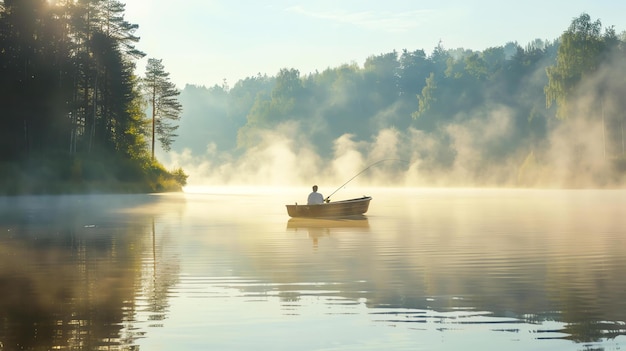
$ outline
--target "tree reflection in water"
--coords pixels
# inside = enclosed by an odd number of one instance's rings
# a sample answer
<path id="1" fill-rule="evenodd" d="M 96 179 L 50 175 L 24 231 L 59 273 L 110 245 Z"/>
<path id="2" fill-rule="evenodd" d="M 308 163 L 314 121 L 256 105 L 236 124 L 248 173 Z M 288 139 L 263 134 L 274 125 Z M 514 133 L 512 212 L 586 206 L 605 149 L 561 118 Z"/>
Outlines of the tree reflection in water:
<path id="1" fill-rule="evenodd" d="M 167 308 L 166 292 L 177 279 L 177 261 L 160 260 L 155 239 L 167 240 L 167 232 L 156 235 L 150 208 L 163 198 L 144 195 L 36 196 L 1 198 L 0 203 L 0 337 L 5 350 L 22 349 L 107 349 L 123 345 L 131 346 L 142 333 L 133 333 L 137 309 L 148 309 L 155 320 L 163 319 Z M 146 302 L 135 301 L 136 289 L 151 289 Z M 185 204 L 179 201 L 173 204 L 179 207 Z"/>

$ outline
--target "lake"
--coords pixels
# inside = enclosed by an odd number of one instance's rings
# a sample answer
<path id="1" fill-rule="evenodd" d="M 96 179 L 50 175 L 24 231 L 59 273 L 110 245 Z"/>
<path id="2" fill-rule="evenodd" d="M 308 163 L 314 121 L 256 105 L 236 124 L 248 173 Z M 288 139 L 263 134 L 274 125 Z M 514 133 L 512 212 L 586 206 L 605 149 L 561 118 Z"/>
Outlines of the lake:
<path id="1" fill-rule="evenodd" d="M 309 189 L 229 188 L 189 188 L 186 193 L 155 195 L 96 195 L 0 197 L 0 350 L 504 350 L 623 350 L 626 346 L 626 190 L 405 189 L 395 188 L 345 188 L 333 196 L 333 200 L 372 195 L 371 207 L 364 218 L 328 220 L 289 219 L 284 204 L 305 203 Z M 335 189 L 319 189 L 325 195 Z"/>

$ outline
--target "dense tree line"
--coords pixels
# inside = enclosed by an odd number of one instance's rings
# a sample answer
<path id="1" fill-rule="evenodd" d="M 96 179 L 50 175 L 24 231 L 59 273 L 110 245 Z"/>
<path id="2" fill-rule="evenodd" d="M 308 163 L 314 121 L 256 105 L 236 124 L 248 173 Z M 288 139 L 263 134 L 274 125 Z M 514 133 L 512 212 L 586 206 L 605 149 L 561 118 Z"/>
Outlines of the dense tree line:
<path id="1" fill-rule="evenodd" d="M 50 189 L 51 184 L 65 184 L 69 187 L 116 183 L 137 184 L 141 189 L 158 190 L 187 179 L 181 169 L 171 174 L 154 160 L 155 139 L 167 150 L 190 148 L 197 154 L 207 153 L 229 163 L 258 144 L 265 132 L 290 123 L 294 139 L 309 142 L 323 160 L 333 159 L 337 139 L 348 134 L 354 141 L 373 142 L 382 130 L 396 130 L 402 141 L 398 157 L 419 161 L 421 171 L 444 174 L 458 167 L 475 180 L 492 171 L 495 163 L 519 169 L 490 182 L 510 185 L 511 174 L 519 173 L 520 185 L 531 185 L 556 176 L 574 179 L 579 173 L 602 168 L 591 176 L 600 185 L 621 183 L 625 164 L 624 101 L 621 97 L 626 86 L 619 78 L 626 70 L 624 37 L 583 13 L 554 41 L 537 40 L 524 46 L 514 42 L 480 51 L 447 48 L 440 42 L 429 55 L 423 50 L 382 53 L 368 57 L 363 64 L 349 63 L 305 75 L 293 68 L 282 68 L 275 76 L 259 75 L 240 80 L 230 88 L 226 83 L 209 88 L 187 86 L 179 97 L 160 60 L 149 59 L 146 78 L 135 76 L 135 60 L 146 55 L 135 47 L 139 40 L 134 33 L 138 26 L 124 19 L 124 4 L 116 0 L 47 1 L 43 0 L 0 1 L 0 187 L 5 192 L 63 191 L 64 187 Z M 565 169 L 565 174 L 555 175 L 554 163 Z M 598 144 L 603 151 L 600 156 L 592 150 Z M 472 160 L 460 162 L 469 152 Z"/>
<path id="2" fill-rule="evenodd" d="M 135 76 L 135 60 L 146 55 L 135 47 L 140 39 L 134 34 L 138 26 L 124 19 L 124 4 L 116 0 L 5 0 L 0 3 L 0 159 L 3 171 L 0 175 L 4 192 L 42 192 L 71 190 L 74 186 L 51 188 L 63 183 L 81 184 L 92 183 L 137 183 L 137 190 L 157 190 L 165 186 L 162 180 L 173 178 L 160 164 L 148 160 L 145 113 L 139 87 L 140 79 Z M 184 180 L 183 173 L 179 172 L 179 179 Z"/>
<path id="3" fill-rule="evenodd" d="M 461 49 L 446 49 L 441 42 L 429 55 L 421 50 L 384 53 L 367 58 L 362 66 L 352 63 L 305 75 L 294 69 L 282 69 L 273 77 L 260 75 L 239 81 L 231 88 L 224 85 L 210 88 L 187 86 L 182 95 L 191 107 L 202 101 L 203 110 L 185 117 L 181 130 L 203 130 L 173 145 L 174 151 L 189 147 L 202 154 L 209 140 L 219 150 L 244 152 L 259 142 L 259 130 L 271 130 L 289 121 L 299 124 L 297 139 L 312 140 L 318 154 L 327 159 L 333 157 L 333 140 L 348 133 L 356 140 L 371 141 L 381 129 L 389 128 L 400 131 L 417 130 L 439 146 L 428 149 L 429 155 L 422 155 L 421 167 L 446 171 L 458 161 L 462 152 L 451 131 L 457 126 L 475 126 L 472 142 L 480 156 L 468 166 L 477 178 L 494 164 L 514 162 L 527 176 L 534 172 L 535 176 L 552 177 L 549 169 L 554 162 L 555 133 L 574 121 L 595 121 L 605 119 L 604 140 L 591 140 L 605 145 L 606 151 L 604 175 L 596 183 L 606 185 L 620 181 L 623 171 L 624 149 L 623 124 L 625 105 L 622 92 L 626 85 L 619 77 L 625 72 L 624 61 L 626 50 L 623 35 L 619 37 L 611 26 L 603 31 L 600 21 L 592 21 L 589 15 L 583 14 L 573 20 L 561 37 L 551 41 L 538 39 L 524 46 L 514 42 L 480 51 Z M 566 132 L 571 148 L 562 152 L 561 158 L 571 158 L 567 177 L 572 178 L 588 165 L 580 157 L 580 137 L 589 131 L 583 128 Z M 499 136 L 489 136 L 487 131 L 494 122 L 494 111 L 505 111 L 510 128 Z M 532 185 L 537 179 L 520 180 L 521 185 Z M 407 150 L 406 157 L 411 158 L 419 150 Z"/>

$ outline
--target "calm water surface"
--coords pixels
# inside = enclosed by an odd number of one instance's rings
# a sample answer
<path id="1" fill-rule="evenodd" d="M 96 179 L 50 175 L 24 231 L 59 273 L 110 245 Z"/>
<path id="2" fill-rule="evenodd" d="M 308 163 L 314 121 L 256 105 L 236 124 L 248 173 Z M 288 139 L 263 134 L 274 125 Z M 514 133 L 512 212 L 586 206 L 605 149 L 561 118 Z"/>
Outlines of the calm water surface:
<path id="1" fill-rule="evenodd" d="M 295 220 L 286 216 L 285 203 L 304 202 L 309 188 L 285 191 L 217 188 L 198 193 L 155 195 L 34 196 L 0 198 L 0 350 L 119 350 L 624 350 L 626 341 L 626 190 L 584 190 L 346 189 L 334 196 L 336 200 L 370 194 L 374 199 L 365 218 L 348 220 Z"/>

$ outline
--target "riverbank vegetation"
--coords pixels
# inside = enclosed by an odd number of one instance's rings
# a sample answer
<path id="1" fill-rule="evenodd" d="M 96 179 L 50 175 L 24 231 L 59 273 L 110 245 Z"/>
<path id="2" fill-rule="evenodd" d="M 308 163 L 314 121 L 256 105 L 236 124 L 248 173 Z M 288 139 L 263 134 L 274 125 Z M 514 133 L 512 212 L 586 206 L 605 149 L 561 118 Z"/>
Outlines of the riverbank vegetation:
<path id="1" fill-rule="evenodd" d="M 99 192 L 147 192 L 180 190 L 187 178 L 182 170 L 168 171 L 148 152 L 150 124 L 159 126 L 159 120 L 145 118 L 145 98 L 141 94 L 142 79 L 135 75 L 135 62 L 146 55 L 135 47 L 139 39 L 134 33 L 138 26 L 124 20 L 124 4 L 114 0 L 85 1 L 5 0 L 0 3 L 0 194 Z M 176 126 L 169 126 L 168 138 L 173 137 Z M 169 92 L 175 97 L 179 92 Z"/>

